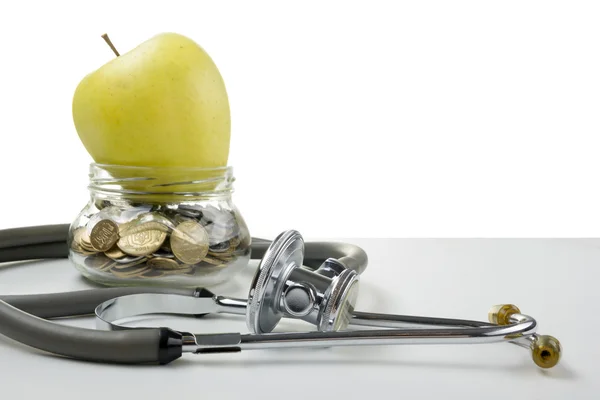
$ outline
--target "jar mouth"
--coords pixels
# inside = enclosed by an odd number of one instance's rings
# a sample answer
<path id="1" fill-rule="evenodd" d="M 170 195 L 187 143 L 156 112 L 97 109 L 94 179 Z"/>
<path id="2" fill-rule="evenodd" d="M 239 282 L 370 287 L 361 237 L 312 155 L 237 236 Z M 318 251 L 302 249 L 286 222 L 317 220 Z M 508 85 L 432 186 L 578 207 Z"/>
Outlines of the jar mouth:
<path id="1" fill-rule="evenodd" d="M 100 163 L 90 163 L 90 169 L 109 169 L 112 171 L 119 171 L 125 173 L 128 171 L 147 171 L 151 172 L 162 171 L 179 171 L 202 172 L 221 172 L 232 171 L 233 167 L 229 166 L 219 167 L 211 167 L 207 168 L 203 167 L 170 166 L 146 166 L 110 164 Z"/>
<path id="2" fill-rule="evenodd" d="M 200 198 L 229 197 L 233 191 L 233 184 L 235 180 L 232 166 L 203 168 L 202 167 L 133 166 L 91 163 L 89 167 L 89 181 L 88 190 L 93 194 L 100 197 L 116 197 L 130 199 L 145 200 L 152 199 L 160 202 L 169 199 L 177 201 Z"/>

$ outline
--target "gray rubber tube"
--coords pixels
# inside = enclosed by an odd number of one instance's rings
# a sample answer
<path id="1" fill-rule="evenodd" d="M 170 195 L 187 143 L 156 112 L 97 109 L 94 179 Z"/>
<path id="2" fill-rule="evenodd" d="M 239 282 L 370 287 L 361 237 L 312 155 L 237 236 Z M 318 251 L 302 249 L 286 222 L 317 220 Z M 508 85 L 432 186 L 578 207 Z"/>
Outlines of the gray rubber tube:
<path id="1" fill-rule="evenodd" d="M 66 242 L 55 242 L 51 243 L 45 243 L 24 245 L 16 247 L 0 248 L 0 262 L 24 261 L 28 260 L 64 258 L 68 256 L 68 250 Z"/>
<path id="2" fill-rule="evenodd" d="M 12 247 L 17 247 L 29 245 L 45 243 L 62 242 L 66 243 L 69 229 L 69 224 L 58 224 L 56 225 L 48 225 L 25 227 L 0 230 L 0 249 Z"/>
<path id="3" fill-rule="evenodd" d="M 28 314 L 4 302 L 0 302 L 0 333 L 14 340 L 37 349 L 56 354 L 81 360 L 90 361 L 116 363 L 160 363 L 160 352 L 162 333 L 161 328 L 123 331 L 103 331 L 66 326 L 48 321 Z"/>
<path id="4" fill-rule="evenodd" d="M 323 261 L 329 258 L 334 258 L 343 263 L 346 267 L 355 271 L 360 274 L 364 272 L 368 264 L 368 257 L 365 251 L 358 246 L 346 243 L 332 242 L 307 242 L 305 245 L 304 260 L 303 264 L 310 267 L 315 268 L 319 267 Z M 262 259 L 271 242 L 264 242 L 256 243 L 252 242 L 252 259 Z"/>
<path id="5" fill-rule="evenodd" d="M 132 294 L 147 293 L 160 293 L 193 296 L 195 291 L 191 289 L 178 289 L 154 287 L 120 287 L 118 288 L 107 288 L 84 290 L 60 293 L 39 294 L 31 295 L 14 295 L 0 296 L 1 300 L 24 312 L 43 318 L 55 318 L 79 316 L 93 314 L 96 307 L 100 304 L 111 299 Z"/>

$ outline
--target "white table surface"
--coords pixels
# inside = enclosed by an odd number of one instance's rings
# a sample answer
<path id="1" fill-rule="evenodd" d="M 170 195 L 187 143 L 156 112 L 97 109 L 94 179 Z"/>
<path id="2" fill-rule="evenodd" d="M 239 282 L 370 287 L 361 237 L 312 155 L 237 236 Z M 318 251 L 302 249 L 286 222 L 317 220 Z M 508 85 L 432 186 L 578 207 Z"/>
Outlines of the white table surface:
<path id="1" fill-rule="evenodd" d="M 600 386 L 600 369 L 598 273 L 600 269 L 600 240 L 512 240 L 346 239 L 363 247 L 370 256 L 369 268 L 362 276 L 357 310 L 486 320 L 489 306 L 500 303 L 513 303 L 538 320 L 538 333 L 554 335 L 562 342 L 564 352 L 560 365 L 550 370 L 541 370 L 532 363 L 529 351 L 507 343 L 463 346 L 456 345 L 344 347 L 325 349 L 252 350 L 234 354 L 188 355 L 167 366 L 124 366 L 89 363 L 51 356 L 0 336 L 0 399 L 57 397 L 61 399 L 154 398 L 245 399 L 254 398 L 303 399 L 455 398 L 459 399 L 598 399 Z M 35 263 L 6 264 L 0 267 L 0 294 L 16 294 L 76 290 L 91 287 L 65 259 Z M 169 323 L 173 328 L 201 332 L 247 332 L 243 318 L 218 316 L 207 320 L 164 318 L 146 323 Z M 211 289 L 218 294 L 244 297 L 255 266 L 254 262 L 232 282 Z M 66 324 L 92 328 L 95 320 L 88 317 L 61 321 Z M 280 324 L 281 329 L 307 329 L 299 323 Z"/>

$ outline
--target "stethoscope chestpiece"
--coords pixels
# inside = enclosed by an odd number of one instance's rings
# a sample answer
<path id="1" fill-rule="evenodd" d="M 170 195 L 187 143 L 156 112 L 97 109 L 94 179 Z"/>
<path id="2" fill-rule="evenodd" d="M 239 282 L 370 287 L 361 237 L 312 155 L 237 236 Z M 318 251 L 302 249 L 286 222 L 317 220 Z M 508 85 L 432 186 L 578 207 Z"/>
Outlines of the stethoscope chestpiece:
<path id="1" fill-rule="evenodd" d="M 246 319 L 248 329 L 253 333 L 260 334 L 271 332 L 283 317 L 301 319 L 317 326 L 319 331 L 336 331 L 346 328 L 350 320 L 358 294 L 359 275 L 354 271 L 347 268 L 336 259 L 327 259 L 316 271 L 303 266 L 305 243 L 300 233 L 294 230 L 289 230 L 278 235 L 266 251 L 253 278 L 248 296 Z"/>
<path id="2" fill-rule="evenodd" d="M 248 295 L 248 308 L 246 314 L 246 321 L 248 329 L 254 333 L 270 333 L 284 316 L 277 306 L 277 301 L 281 296 L 285 280 L 292 270 L 302 265 L 304 250 L 304 241 L 299 232 L 291 230 L 282 233 L 276 237 L 265 253 L 253 278 Z"/>

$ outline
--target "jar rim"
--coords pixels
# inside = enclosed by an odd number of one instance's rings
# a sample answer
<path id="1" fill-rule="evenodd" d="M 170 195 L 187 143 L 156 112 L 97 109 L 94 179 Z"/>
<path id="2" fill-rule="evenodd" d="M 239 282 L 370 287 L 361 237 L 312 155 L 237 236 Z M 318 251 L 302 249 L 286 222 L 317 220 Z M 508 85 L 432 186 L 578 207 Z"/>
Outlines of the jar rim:
<path id="1" fill-rule="evenodd" d="M 145 170 L 150 171 L 179 171 L 202 172 L 233 172 L 233 166 L 213 167 L 206 167 L 184 166 L 145 166 L 112 164 L 91 162 L 90 165 L 90 169 L 98 168 L 101 169 L 115 169 L 123 171 L 131 170 L 132 171 L 141 171 Z"/>
<path id="2" fill-rule="evenodd" d="M 218 167 L 195 167 L 175 166 L 171 167 L 159 166 L 135 166 L 94 163 L 90 163 L 89 176 L 90 181 L 88 187 L 89 191 L 96 196 L 107 197 L 137 199 L 151 198 L 159 202 L 163 199 L 178 200 L 182 201 L 203 198 L 228 198 L 233 191 L 233 184 L 235 180 L 232 166 Z"/>

